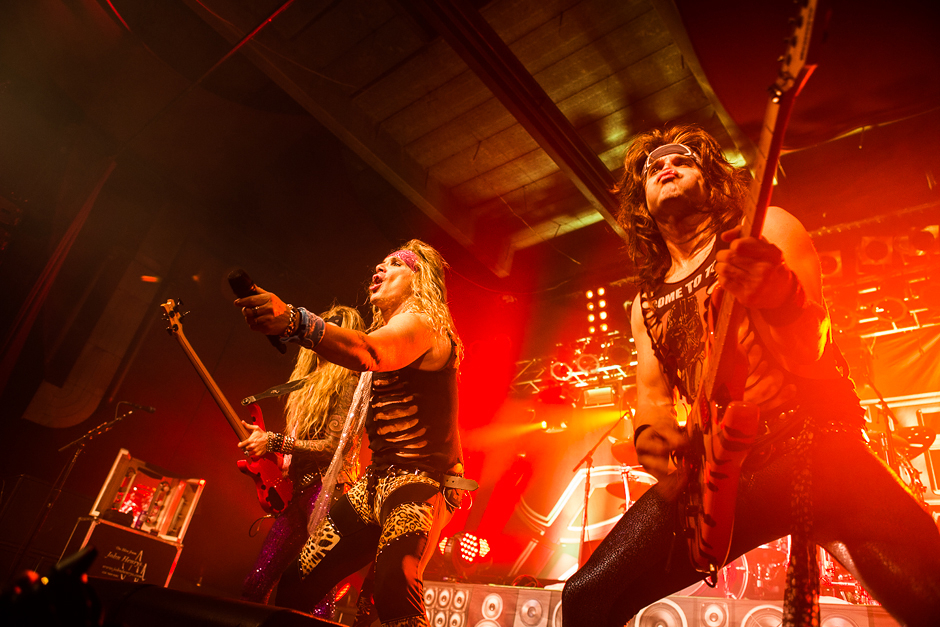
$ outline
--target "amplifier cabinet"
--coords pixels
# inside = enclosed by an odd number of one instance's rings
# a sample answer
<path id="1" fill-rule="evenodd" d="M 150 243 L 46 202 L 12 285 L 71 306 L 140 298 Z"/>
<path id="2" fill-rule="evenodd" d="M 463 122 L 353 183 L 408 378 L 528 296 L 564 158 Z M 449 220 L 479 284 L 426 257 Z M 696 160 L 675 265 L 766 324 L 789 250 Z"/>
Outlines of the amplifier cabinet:
<path id="1" fill-rule="evenodd" d="M 83 517 L 78 520 L 62 556 L 69 555 L 88 545 L 94 546 L 99 554 L 88 571 L 88 575 L 128 581 L 136 583 L 149 583 L 162 586 L 168 586 L 182 550 L 182 544 L 165 540 L 153 535 L 93 517 Z"/>
<path id="2" fill-rule="evenodd" d="M 536 588 L 425 581 L 425 605 L 431 627 L 561 627 L 561 591 Z"/>
<path id="3" fill-rule="evenodd" d="M 425 604 L 430 625 L 434 627 L 562 627 L 561 590 L 461 583 L 425 581 Z M 759 627 L 780 626 L 782 619 L 782 601 L 772 602 L 672 595 L 645 607 L 627 623 L 627 627 Z M 825 597 L 820 603 L 821 627 L 899 627 L 881 606 L 853 605 Z"/>

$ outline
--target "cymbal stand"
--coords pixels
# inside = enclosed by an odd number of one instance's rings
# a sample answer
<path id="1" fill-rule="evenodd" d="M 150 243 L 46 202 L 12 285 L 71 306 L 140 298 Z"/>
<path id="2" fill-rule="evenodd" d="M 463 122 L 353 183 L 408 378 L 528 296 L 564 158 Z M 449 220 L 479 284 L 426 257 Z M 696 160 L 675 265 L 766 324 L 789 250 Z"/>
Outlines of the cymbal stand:
<path id="1" fill-rule="evenodd" d="M 577 463 L 572 472 L 577 472 L 582 465 L 585 465 L 586 472 L 585 477 L 585 489 L 583 505 L 583 511 L 578 554 L 578 562 L 579 568 L 583 566 L 585 562 L 585 553 L 586 530 L 588 518 L 588 504 L 591 491 L 591 471 L 593 464 L 593 453 L 606 439 L 620 423 L 629 412 L 628 410 L 621 414 L 608 430 L 604 432 L 597 442 L 592 446 L 581 460 Z"/>
<path id="2" fill-rule="evenodd" d="M 79 438 L 59 448 L 58 453 L 75 446 L 75 452 L 67 465 L 60 473 L 47 498 L 39 517 L 26 541 L 19 550 L 13 560 L 6 579 L 8 581 L 17 574 L 20 564 L 31 547 L 33 542 L 44 526 L 52 509 L 56 503 L 63 490 L 64 485 L 78 458 L 83 451 L 86 444 L 94 438 L 110 430 L 121 420 L 134 412 L 133 408 L 117 416 L 112 420 L 95 427 Z"/>

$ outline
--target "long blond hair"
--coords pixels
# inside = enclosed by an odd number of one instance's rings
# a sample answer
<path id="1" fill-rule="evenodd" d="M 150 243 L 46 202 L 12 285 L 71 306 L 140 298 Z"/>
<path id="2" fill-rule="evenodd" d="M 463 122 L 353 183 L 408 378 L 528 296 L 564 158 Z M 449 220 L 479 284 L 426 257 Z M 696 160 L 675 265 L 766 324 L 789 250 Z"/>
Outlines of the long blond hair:
<path id="1" fill-rule="evenodd" d="M 445 333 L 455 345 L 456 362 L 458 365 L 464 354 L 464 346 L 456 330 L 447 302 L 447 296 L 444 273 L 449 266 L 437 250 L 420 240 L 412 239 L 398 249 L 412 251 L 417 257 L 417 266 L 412 281 L 412 292 L 407 305 L 407 311 L 418 312 L 429 317 L 432 329 L 439 329 Z M 387 323 L 378 308 L 373 306 L 373 322 L 369 331 L 382 327 Z"/>
<path id="2" fill-rule="evenodd" d="M 330 414 L 330 408 L 340 397 L 349 378 L 359 374 L 322 359 L 312 350 L 301 348 L 290 380 L 306 379 L 304 386 L 288 395 L 285 408 L 287 434 L 292 434 L 298 439 L 315 439 L 321 435 Z M 323 313 L 321 317 L 342 327 L 356 331 L 363 331 L 365 327 L 364 321 L 357 310 L 346 306 L 334 305 L 331 309 Z"/>

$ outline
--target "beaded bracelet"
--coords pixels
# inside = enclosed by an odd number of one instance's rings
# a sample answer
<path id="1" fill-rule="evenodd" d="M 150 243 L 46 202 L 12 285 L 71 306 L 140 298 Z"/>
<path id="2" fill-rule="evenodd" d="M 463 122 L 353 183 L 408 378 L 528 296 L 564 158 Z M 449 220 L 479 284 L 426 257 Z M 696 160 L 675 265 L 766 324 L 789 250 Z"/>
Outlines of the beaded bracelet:
<path id="1" fill-rule="evenodd" d="M 287 307 L 289 311 L 289 319 L 288 324 L 284 331 L 281 333 L 281 337 L 286 338 L 290 337 L 296 331 L 298 315 L 296 309 L 292 304 L 288 304 Z"/>
<path id="2" fill-rule="evenodd" d="M 775 327 L 786 326 L 796 321 L 802 314 L 806 299 L 806 294 L 800 281 L 795 272 L 791 268 L 789 280 L 790 286 L 790 290 L 788 295 L 782 304 L 774 308 L 760 309 L 761 315 L 767 324 Z"/>

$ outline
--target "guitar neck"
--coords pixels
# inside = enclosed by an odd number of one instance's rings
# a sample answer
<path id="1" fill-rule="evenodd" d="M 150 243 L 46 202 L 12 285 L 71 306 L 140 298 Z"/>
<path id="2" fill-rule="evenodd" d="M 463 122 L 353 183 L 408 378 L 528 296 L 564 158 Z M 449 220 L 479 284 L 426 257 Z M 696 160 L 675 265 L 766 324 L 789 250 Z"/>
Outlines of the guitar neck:
<path id="1" fill-rule="evenodd" d="M 174 334 L 181 347 L 200 377 L 224 416 L 241 441 L 247 439 L 250 434 L 210 374 L 182 332 L 178 330 Z"/>
<path id="2" fill-rule="evenodd" d="M 795 85 L 781 97 L 772 99 L 766 110 L 755 161 L 752 165 L 754 177 L 750 186 L 748 201 L 743 213 L 741 228 L 741 237 L 759 237 L 769 205 L 774 182 L 774 175 L 778 167 L 785 132 L 796 97 L 816 65 L 806 65 L 799 75 L 791 79 Z M 721 376 L 721 368 L 730 361 L 726 358 L 735 350 L 736 343 L 729 332 L 737 327 L 738 317 L 743 315 L 742 308 L 730 294 L 725 292 L 715 320 L 714 358 L 710 359 L 702 381 L 701 390 L 706 398 L 715 398 L 717 384 L 725 378 Z"/>

